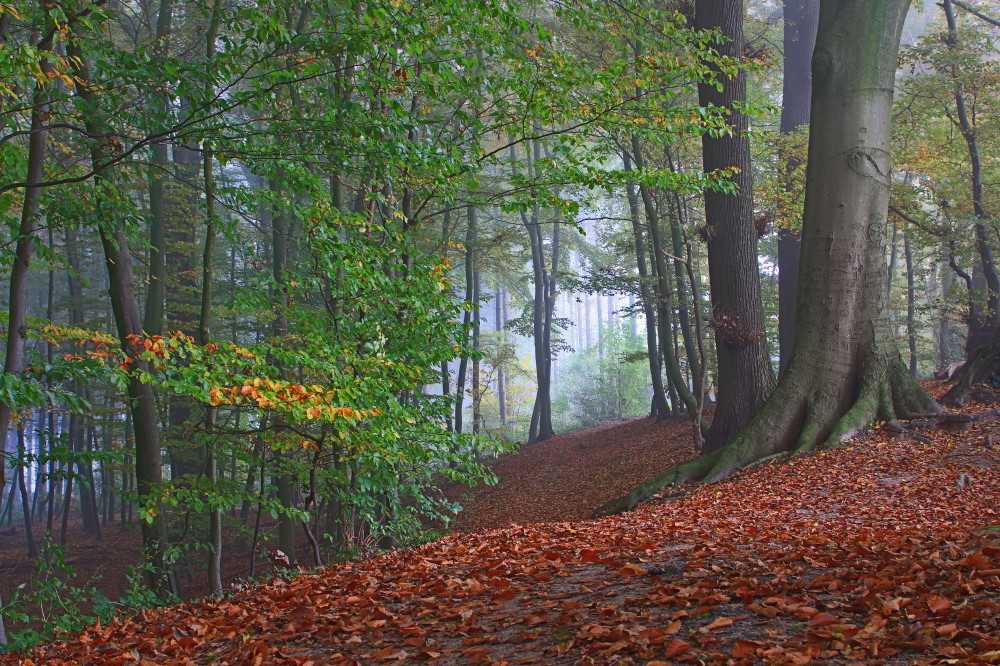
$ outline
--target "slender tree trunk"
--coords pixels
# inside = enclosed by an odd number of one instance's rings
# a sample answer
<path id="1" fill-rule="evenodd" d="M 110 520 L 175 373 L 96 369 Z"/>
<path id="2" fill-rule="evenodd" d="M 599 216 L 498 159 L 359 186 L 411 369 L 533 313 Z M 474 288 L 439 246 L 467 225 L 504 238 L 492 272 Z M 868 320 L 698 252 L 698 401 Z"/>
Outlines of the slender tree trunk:
<path id="1" fill-rule="evenodd" d="M 477 305 L 474 301 L 475 294 L 476 248 L 478 241 L 478 210 L 470 204 L 467 208 L 467 230 L 465 244 L 465 309 L 463 315 L 463 341 L 468 342 L 467 330 L 472 325 Z M 468 371 L 469 357 L 468 352 L 464 351 L 465 344 L 463 344 L 463 354 L 460 359 L 458 373 L 456 379 L 456 391 L 457 401 L 455 407 L 454 429 L 456 433 L 463 433 L 465 391 Z"/>
<path id="2" fill-rule="evenodd" d="M 59 543 L 63 547 L 66 543 L 69 517 L 71 510 L 74 481 L 74 465 L 72 460 L 69 460 L 66 465 L 66 479 L 63 503 L 61 507 L 62 511 Z"/>
<path id="3" fill-rule="evenodd" d="M 915 379 L 917 376 L 917 359 L 915 317 L 915 287 L 912 251 L 909 235 L 904 235 L 904 253 L 907 275 L 907 321 L 906 325 L 909 356 L 909 372 Z"/>
<path id="4" fill-rule="evenodd" d="M 533 279 L 533 331 L 537 389 L 529 430 L 528 443 L 534 443 L 551 438 L 554 434 L 551 418 L 551 333 L 552 304 L 547 300 L 551 293 L 549 280 L 554 266 L 546 266 L 544 252 L 544 240 L 541 226 L 539 205 L 533 207 L 530 217 L 525 211 L 521 211 L 522 222 L 529 236 Z M 539 140 L 533 140 L 527 151 L 527 168 L 529 179 L 535 175 L 534 165 L 541 157 L 541 148 Z M 553 262 L 558 258 L 558 242 L 553 240 Z M 511 148 L 512 168 L 516 170 L 516 156 Z"/>
<path id="5" fill-rule="evenodd" d="M 283 190 L 277 181 L 272 181 L 271 187 L 275 202 L 272 214 L 272 273 L 276 288 L 274 296 L 276 301 L 276 314 L 272 328 L 275 339 L 282 339 L 288 336 L 288 311 L 290 303 L 288 291 L 288 249 L 290 233 L 290 227 L 284 211 L 279 207 L 282 199 Z M 296 524 L 294 519 L 283 511 L 279 516 L 279 549 L 288 557 L 289 563 L 292 567 L 296 563 L 295 534 Z M 275 453 L 278 465 L 276 484 L 278 500 L 286 511 L 294 508 L 294 482 L 290 471 L 282 468 L 284 455 Z M 283 424 L 275 423 L 278 428 Z"/>
<path id="6" fill-rule="evenodd" d="M 967 108 L 965 100 L 966 93 L 959 81 L 958 65 L 954 65 L 951 74 L 955 84 L 954 96 L 955 106 L 955 116 L 948 116 L 966 141 L 971 167 L 970 180 L 973 210 L 975 218 L 975 244 L 980 257 L 980 268 L 986 283 L 987 293 L 987 308 L 978 316 L 970 318 L 968 339 L 966 349 L 968 359 L 977 348 L 988 345 L 991 338 L 1000 328 L 1000 279 L 993 254 L 991 223 L 984 204 L 984 180 L 981 156 L 976 128 Z M 945 14 L 948 30 L 945 41 L 948 50 L 954 52 L 958 47 L 957 29 L 952 0 L 943 0 L 940 4 Z"/>
<path id="7" fill-rule="evenodd" d="M 685 207 L 679 193 L 673 192 L 673 211 L 671 218 L 671 238 L 672 252 L 674 256 L 673 263 L 677 297 L 678 322 L 691 375 L 694 395 L 701 396 L 704 392 L 701 382 L 701 362 L 698 347 L 693 336 L 689 306 L 697 307 L 697 303 L 693 302 L 689 296 L 691 290 L 688 288 L 685 263 L 682 259 L 686 253 L 682 230 L 685 219 Z M 673 159 L 668 155 L 670 169 L 674 168 Z"/>
<path id="8" fill-rule="evenodd" d="M 156 141 L 151 148 L 152 157 L 150 165 L 149 202 L 150 227 L 149 278 L 147 289 L 143 327 L 149 335 L 162 335 L 165 295 L 165 282 L 166 204 L 165 183 L 168 167 L 168 144 L 164 141 Z M 169 55 L 172 30 L 172 16 L 173 0 L 159 0 L 155 31 L 154 55 L 164 59 Z M 161 124 L 155 129 L 160 131 L 169 124 L 169 109 L 170 101 L 162 91 L 154 91 L 153 104 L 154 118 Z"/>
<path id="9" fill-rule="evenodd" d="M 24 428 L 23 426 L 18 428 L 17 434 L 18 440 L 18 455 L 19 461 L 17 469 L 17 481 L 22 501 L 22 508 L 27 546 L 27 554 L 28 558 L 34 558 L 38 553 L 34 538 L 29 501 L 29 496 L 26 484 L 26 471 L 28 468 L 23 462 L 26 455 Z"/>
<path id="10" fill-rule="evenodd" d="M 501 428 L 505 429 L 507 424 L 506 411 L 506 378 L 503 364 L 501 361 L 496 369 L 497 377 L 497 392 L 499 419 Z M 501 285 L 499 285 L 495 297 L 495 330 L 498 335 L 498 340 L 502 340 L 502 335 L 506 321 L 505 320 L 505 311 L 506 289 Z"/>
<path id="11" fill-rule="evenodd" d="M 481 345 L 481 320 L 479 311 L 481 296 L 481 270 L 477 260 L 474 264 L 473 295 L 474 316 L 472 337 L 474 357 L 472 366 L 472 397 L 473 419 L 473 435 L 479 435 L 482 425 L 481 404 L 482 400 L 481 379 L 481 366 L 479 352 Z M 478 249 L 476 255 L 478 259 Z"/>
<path id="12" fill-rule="evenodd" d="M 214 151 L 211 141 L 204 141 L 202 148 L 202 171 L 204 188 L 206 219 L 206 233 L 203 250 L 202 263 L 201 298 L 198 327 L 198 345 L 207 345 L 211 338 L 212 303 L 214 268 L 213 258 L 218 224 L 216 209 L 216 187 L 213 167 Z M 222 519 L 221 508 L 217 505 L 210 508 L 208 577 L 210 592 L 221 593 L 223 589 L 222 576 Z M 206 455 L 206 474 L 212 487 L 216 489 L 218 482 L 217 439 L 214 430 L 218 409 L 210 404 L 207 408 L 206 425 L 208 440 Z M 206 37 L 206 62 L 211 63 L 215 61 L 216 51 L 216 42 L 221 14 L 221 0 L 214 0 Z M 211 92 L 211 84 L 206 82 L 206 92 Z"/>
<path id="13" fill-rule="evenodd" d="M 810 62 L 815 45 L 819 11 L 819 0 L 784 0 L 784 31 L 783 35 L 784 67 L 780 133 L 790 133 L 809 123 L 812 77 Z M 796 300 L 799 271 L 800 230 L 782 225 L 777 232 L 779 308 L 778 325 L 780 373 L 784 373 L 790 358 L 795 335 Z M 790 179 L 800 164 L 792 157 L 784 166 L 786 189 L 792 191 L 799 189 Z"/>
<path id="14" fill-rule="evenodd" d="M 646 246 L 639 217 L 638 199 L 633 183 L 627 183 L 626 191 L 630 214 L 639 280 L 640 298 L 646 326 L 647 353 L 653 392 L 651 408 L 651 416 L 662 420 L 670 411 L 663 384 L 656 330 L 656 315 L 649 283 L 649 274 L 646 258 Z M 624 163 L 626 171 L 631 168 L 629 155 L 625 153 Z"/>
<path id="15" fill-rule="evenodd" d="M 28 141 L 27 171 L 25 181 L 28 185 L 24 190 L 21 213 L 9 283 L 7 337 L 4 364 L 4 374 L 12 378 L 20 375 L 24 367 L 29 272 L 39 225 L 39 212 L 42 189 L 37 184 L 44 182 L 44 167 L 46 136 L 47 132 L 45 125 L 48 112 L 48 94 L 44 84 L 39 83 L 32 100 L 31 125 Z M 4 442 L 0 450 L 0 498 L 5 485 L 6 459 L 6 436 L 9 429 L 13 405 L 4 400 L 0 402 L 0 441 Z M 43 74 L 51 70 L 51 64 L 42 56 L 41 65 Z M 51 49 L 50 43 L 47 48 L 39 51 Z"/>
<path id="16" fill-rule="evenodd" d="M 938 324 L 938 372 L 944 372 L 953 361 L 953 351 L 954 347 L 952 343 L 957 334 L 956 327 L 952 319 L 952 314 L 949 307 L 941 307 Z M 942 248 L 942 259 L 939 266 L 940 275 L 941 303 L 949 303 L 952 296 L 951 292 L 955 282 L 955 275 L 949 266 L 951 249 L 949 243 L 943 243 Z"/>
<path id="17" fill-rule="evenodd" d="M 669 273 L 664 252 L 665 247 L 662 237 L 660 220 L 652 196 L 647 186 L 640 184 L 639 191 L 647 221 L 651 240 L 651 252 L 653 256 L 653 272 L 655 276 L 659 331 L 659 345 L 661 354 L 674 388 L 692 418 L 698 413 L 698 402 L 682 375 L 673 344 L 669 335 L 670 315 L 669 300 L 672 294 Z M 638 135 L 632 134 L 631 139 L 632 156 L 638 169 L 642 170 L 646 167 Z"/>
<path id="18" fill-rule="evenodd" d="M 599 291 L 595 293 L 596 307 L 597 331 L 598 355 L 600 359 L 604 359 L 604 327 L 602 307 L 602 295 Z"/>
<path id="19" fill-rule="evenodd" d="M 109 278 L 111 305 L 122 350 L 131 357 L 134 353 L 133 339 L 141 338 L 143 332 L 137 303 L 134 295 L 131 255 L 124 227 L 113 223 L 109 216 L 98 216 L 98 228 Z M 139 501 L 144 503 L 153 502 L 162 481 L 160 451 L 159 428 L 152 386 L 142 380 L 133 372 L 128 381 L 127 392 L 135 438 L 135 471 Z M 147 514 L 149 520 L 141 520 L 141 526 L 145 555 L 150 565 L 146 573 L 147 583 L 152 591 L 161 598 L 166 598 L 171 588 L 163 551 L 166 536 L 164 522 L 158 512 Z M 66 51 L 79 66 L 76 75 L 76 93 L 83 102 L 80 110 L 89 133 L 94 136 L 107 135 L 105 125 L 98 115 L 101 106 L 91 78 L 89 66 L 75 40 L 69 39 Z M 95 143 L 91 156 L 94 168 L 99 170 L 93 178 L 98 187 L 115 187 L 100 165 L 107 162 L 106 147 Z"/>

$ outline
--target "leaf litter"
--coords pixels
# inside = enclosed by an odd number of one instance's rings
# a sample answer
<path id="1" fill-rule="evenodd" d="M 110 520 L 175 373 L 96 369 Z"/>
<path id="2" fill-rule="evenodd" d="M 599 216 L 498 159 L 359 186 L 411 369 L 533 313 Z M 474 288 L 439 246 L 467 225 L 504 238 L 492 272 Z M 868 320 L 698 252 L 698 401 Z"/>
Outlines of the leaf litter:
<path id="1" fill-rule="evenodd" d="M 24 664 L 436 664 L 1000 664 L 1000 455 L 992 445 L 997 423 L 975 424 L 961 432 L 925 431 L 931 444 L 878 429 L 846 447 L 752 468 L 719 483 L 698 486 L 683 497 L 647 505 L 628 514 L 590 521 L 580 518 L 627 486 L 588 492 L 587 448 L 598 452 L 589 463 L 600 469 L 613 468 L 615 429 L 639 428 L 642 423 L 630 422 L 598 431 L 608 443 L 598 447 L 586 432 L 565 436 L 552 447 L 577 450 L 579 459 L 560 465 L 554 452 L 540 448 L 541 472 L 529 446 L 519 457 L 500 462 L 502 482 L 523 489 L 523 501 L 512 489 L 476 494 L 466 528 L 494 520 L 500 527 L 452 535 L 439 541 L 240 591 L 231 596 L 151 611 L 92 628 L 72 640 L 46 645 L 19 661 Z M 675 424 L 659 433 L 667 466 L 691 453 L 679 450 L 690 426 Z M 510 524 L 504 516 L 517 520 L 545 513 L 570 514 L 565 522 Z M 571 479 L 587 502 L 569 511 L 562 489 Z M 641 455 L 631 465 L 655 473 Z M 568 480 L 555 482 L 559 470 L 569 470 Z"/>

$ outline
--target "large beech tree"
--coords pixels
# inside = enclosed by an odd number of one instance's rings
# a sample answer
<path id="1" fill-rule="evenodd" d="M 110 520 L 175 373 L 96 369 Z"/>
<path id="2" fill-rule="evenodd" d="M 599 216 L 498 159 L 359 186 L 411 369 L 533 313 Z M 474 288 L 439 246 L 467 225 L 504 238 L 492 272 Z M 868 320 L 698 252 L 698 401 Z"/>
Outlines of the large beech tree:
<path id="1" fill-rule="evenodd" d="M 595 514 L 608 514 L 631 508 L 658 490 L 694 479 L 716 481 L 763 457 L 786 451 L 802 452 L 827 444 L 835 444 L 876 420 L 892 421 L 918 412 L 940 409 L 907 372 L 891 334 L 887 315 L 885 246 L 890 174 L 889 145 L 890 115 L 899 39 L 909 0 L 823 0 L 814 55 L 811 124 L 802 243 L 802 271 L 799 278 L 795 345 L 785 375 L 753 421 L 728 446 L 678 466 L 598 509 Z"/>

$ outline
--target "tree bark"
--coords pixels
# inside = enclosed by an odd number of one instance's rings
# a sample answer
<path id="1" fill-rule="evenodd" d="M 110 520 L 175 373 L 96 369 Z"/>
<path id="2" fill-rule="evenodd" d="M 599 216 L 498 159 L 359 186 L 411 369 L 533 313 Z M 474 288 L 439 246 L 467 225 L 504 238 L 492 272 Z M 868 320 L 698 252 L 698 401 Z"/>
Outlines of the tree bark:
<path id="1" fill-rule="evenodd" d="M 161 335 L 164 313 L 165 285 L 165 249 L 166 227 L 165 184 L 168 161 L 168 144 L 164 141 L 158 141 L 151 146 L 149 197 L 150 232 L 149 273 L 143 327 L 149 335 Z M 155 55 L 162 58 L 168 56 L 172 27 L 172 16 L 173 0 L 159 0 L 155 32 Z M 158 113 L 165 127 L 170 122 L 166 120 L 170 102 L 163 90 L 154 92 L 153 103 L 154 118 Z"/>
<path id="2" fill-rule="evenodd" d="M 891 103 L 899 39 L 909 0 L 823 0 L 813 70 L 812 108 L 801 263 L 815 269 L 800 275 L 795 344 L 787 371 L 754 420 L 727 446 L 674 468 L 595 511 L 598 516 L 630 509 L 657 491 L 692 480 L 716 481 L 763 457 L 786 451 L 805 452 L 822 445 L 836 445 L 876 420 L 892 421 L 920 412 L 941 409 L 908 374 L 890 333 L 885 294 L 885 234 L 889 192 L 889 135 Z"/>
<path id="3" fill-rule="evenodd" d="M 731 441 L 755 415 L 774 387 L 774 376 L 767 349 L 757 254 L 757 233 L 753 217 L 753 186 L 747 116 L 739 109 L 746 101 L 746 71 L 742 69 L 731 79 L 718 72 L 719 89 L 713 84 L 699 83 L 699 105 L 726 109 L 726 120 L 730 133 L 723 136 L 713 136 L 707 133 L 702 136 L 703 170 L 708 173 L 734 166 L 738 171 L 729 179 L 738 189 L 734 194 L 706 190 L 704 194 L 707 247 L 717 362 L 717 404 L 711 427 L 705 440 L 703 453 L 711 453 Z M 746 42 L 743 31 L 743 0 L 696 0 L 695 27 L 702 30 L 719 29 L 725 41 L 712 47 L 721 55 L 741 59 Z"/>
<path id="4" fill-rule="evenodd" d="M 467 210 L 467 230 L 465 242 L 465 310 L 463 314 L 463 343 L 467 342 L 469 337 L 466 331 L 473 323 L 474 310 L 477 304 L 473 301 L 475 294 L 475 249 L 478 242 L 478 211 L 474 205 L 468 205 Z M 457 401 L 455 407 L 454 428 L 456 433 L 463 433 L 465 393 L 468 372 L 469 354 L 463 350 L 463 354 L 460 359 L 456 382 L 456 393 Z"/>
<path id="5" fill-rule="evenodd" d="M 496 369 L 497 381 L 497 391 L 499 422 L 506 436 L 506 427 L 507 423 L 506 412 L 506 377 L 503 363 L 499 363 Z M 498 341 L 503 341 L 502 335 L 506 322 L 506 302 L 507 295 L 506 288 L 501 284 L 499 284 L 495 296 L 495 330 L 498 335 Z"/>
<path id="6" fill-rule="evenodd" d="M 34 558 L 38 553 L 33 534 L 33 527 L 32 525 L 28 491 L 26 485 L 26 474 L 27 466 L 22 463 L 26 454 L 24 427 L 18 427 L 17 436 L 18 455 L 19 461 L 17 471 L 17 481 L 21 498 L 23 518 L 27 545 L 27 558 Z"/>

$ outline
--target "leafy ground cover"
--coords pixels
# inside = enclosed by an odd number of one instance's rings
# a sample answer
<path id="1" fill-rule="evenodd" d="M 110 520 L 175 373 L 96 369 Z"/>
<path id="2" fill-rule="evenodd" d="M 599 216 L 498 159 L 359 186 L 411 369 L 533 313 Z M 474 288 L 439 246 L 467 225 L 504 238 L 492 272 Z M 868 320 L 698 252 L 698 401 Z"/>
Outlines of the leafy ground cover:
<path id="1" fill-rule="evenodd" d="M 24 664 L 138 663 L 153 664 L 375 664 L 400 662 L 448 664 L 685 664 L 877 664 L 1000 663 L 1000 463 L 998 422 L 984 421 L 954 430 L 923 431 L 920 438 L 879 430 L 845 448 L 749 469 L 730 479 L 621 516 L 592 521 L 578 519 L 600 502 L 581 507 L 571 522 L 517 524 L 450 536 L 440 541 L 237 592 L 230 597 L 147 612 L 90 629 L 73 640 L 49 645 L 23 659 Z M 494 490 L 511 516 L 530 516 L 541 490 L 524 482 L 526 505 Z M 505 482 L 517 484 L 516 474 L 538 474 L 523 457 L 506 471 Z M 473 513 L 489 503 L 482 493 L 470 504 Z M 608 451 L 594 447 L 606 467 Z M 540 478 L 557 479 L 551 470 Z"/>

